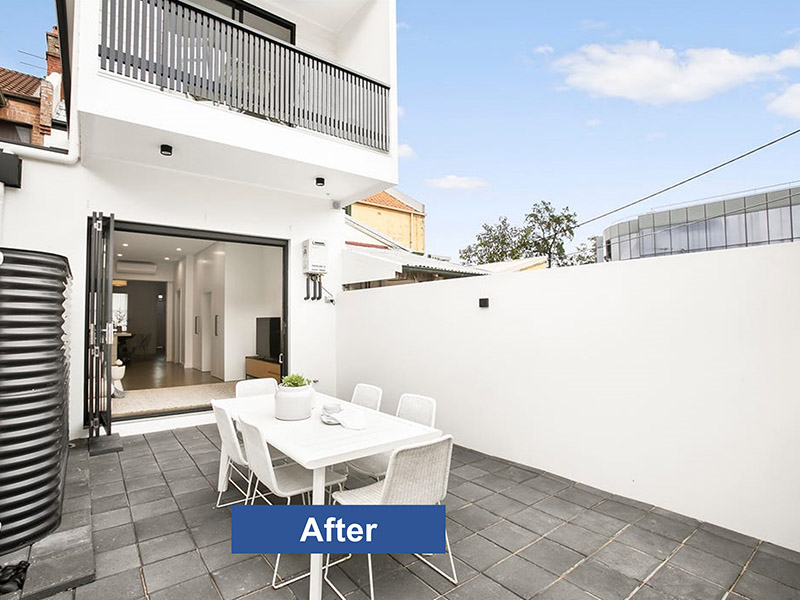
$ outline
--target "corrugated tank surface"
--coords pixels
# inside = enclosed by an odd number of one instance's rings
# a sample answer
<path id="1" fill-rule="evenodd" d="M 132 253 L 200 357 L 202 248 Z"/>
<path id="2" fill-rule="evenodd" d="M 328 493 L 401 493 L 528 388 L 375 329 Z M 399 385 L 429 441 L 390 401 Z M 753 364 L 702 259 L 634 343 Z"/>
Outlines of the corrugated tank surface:
<path id="1" fill-rule="evenodd" d="M 0 268 L 0 555 L 32 542 L 53 531 L 60 523 L 68 438 L 68 369 L 63 330 L 65 295 L 70 275 L 68 261 L 65 257 L 31 251 L 0 248 L 3 258 Z"/>

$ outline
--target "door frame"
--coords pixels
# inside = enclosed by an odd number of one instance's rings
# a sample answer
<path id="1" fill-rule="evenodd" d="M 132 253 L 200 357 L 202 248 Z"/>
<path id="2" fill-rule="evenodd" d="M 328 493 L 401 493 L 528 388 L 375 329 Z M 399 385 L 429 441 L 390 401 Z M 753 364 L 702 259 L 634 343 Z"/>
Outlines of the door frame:
<path id="1" fill-rule="evenodd" d="M 116 231 L 207 240 L 212 241 L 255 245 L 282 248 L 282 327 L 281 354 L 283 358 L 280 364 L 281 378 L 290 372 L 289 365 L 290 348 L 289 339 L 289 248 L 290 240 L 286 239 L 180 227 L 113 219 L 112 235 Z M 84 428 L 89 425 L 89 417 L 88 396 L 84 394 Z M 157 415 L 164 416 L 197 412 L 197 408 L 183 411 L 172 411 Z M 89 273 L 91 257 L 91 245 L 87 243 L 87 273 Z M 88 216 L 87 240 L 90 240 L 92 221 L 92 217 Z M 85 347 L 87 352 L 89 341 L 87 332 Z M 88 313 L 86 317 L 85 330 L 88 331 Z M 109 284 L 113 274 L 113 267 L 109 275 Z M 143 415 L 142 418 L 153 416 Z M 89 292 L 87 286 L 86 297 Z"/>

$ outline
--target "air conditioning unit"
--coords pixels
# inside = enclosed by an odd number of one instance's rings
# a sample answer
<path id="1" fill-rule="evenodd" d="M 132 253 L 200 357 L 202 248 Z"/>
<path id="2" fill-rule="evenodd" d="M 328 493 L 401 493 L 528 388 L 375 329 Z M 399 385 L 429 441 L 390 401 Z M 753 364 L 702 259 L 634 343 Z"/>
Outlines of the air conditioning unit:
<path id="1" fill-rule="evenodd" d="M 157 271 L 157 267 L 156 263 L 149 262 L 121 260 L 116 262 L 116 271 L 119 273 L 138 274 L 149 275 L 155 275 Z"/>
<path id="2" fill-rule="evenodd" d="M 303 268 L 303 273 L 308 274 L 323 274 L 327 273 L 328 261 L 328 251 L 326 242 L 323 240 L 309 239 L 304 241 L 302 246 Z"/>

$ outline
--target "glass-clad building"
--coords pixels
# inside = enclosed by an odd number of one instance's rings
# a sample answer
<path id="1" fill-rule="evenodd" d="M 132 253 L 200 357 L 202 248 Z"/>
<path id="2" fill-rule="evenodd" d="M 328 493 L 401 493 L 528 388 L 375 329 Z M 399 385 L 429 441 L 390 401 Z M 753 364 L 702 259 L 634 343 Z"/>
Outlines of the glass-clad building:
<path id="1" fill-rule="evenodd" d="M 604 230 L 604 257 L 606 261 L 626 260 L 643 257 L 684 253 L 800 240 L 800 188 L 789 188 L 760 194 L 710 202 L 703 204 L 644 214 L 637 218 L 618 223 Z"/>

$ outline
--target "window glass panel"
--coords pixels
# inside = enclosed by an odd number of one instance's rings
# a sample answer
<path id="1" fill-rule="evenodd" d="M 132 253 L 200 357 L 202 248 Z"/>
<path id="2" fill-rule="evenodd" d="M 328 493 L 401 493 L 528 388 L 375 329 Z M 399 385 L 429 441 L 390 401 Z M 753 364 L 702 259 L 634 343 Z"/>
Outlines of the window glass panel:
<path id="1" fill-rule="evenodd" d="M 275 38 L 279 39 L 288 43 L 292 43 L 292 30 L 284 25 L 274 22 L 256 14 L 248 12 L 244 9 L 243 14 L 243 23 L 248 26 Z"/>
<path id="2" fill-rule="evenodd" d="M 0 139 L 11 142 L 16 142 L 31 143 L 31 133 L 32 129 L 30 126 L 6 121 L 0 121 Z"/>
<path id="3" fill-rule="evenodd" d="M 688 252 L 688 231 L 686 225 L 680 225 L 672 227 L 671 234 L 672 253 L 677 253 Z"/>
<path id="4" fill-rule="evenodd" d="M 746 244 L 745 227 L 745 214 L 735 214 L 733 215 L 726 215 L 725 219 L 726 235 L 726 246 L 731 247 Z"/>
<path id="5" fill-rule="evenodd" d="M 791 214 L 789 206 L 781 207 L 768 210 L 768 217 L 769 237 L 770 241 L 777 241 L 791 239 Z"/>
<path id="6" fill-rule="evenodd" d="M 619 249 L 619 242 L 618 238 L 612 239 L 611 248 L 611 260 L 614 261 L 619 260 L 620 256 Z"/>
<path id="7" fill-rule="evenodd" d="M 128 297 L 127 293 L 112 293 L 112 322 L 114 326 L 123 331 L 127 331 L 128 311 Z"/>
<path id="8" fill-rule="evenodd" d="M 654 228 L 656 229 L 655 238 L 655 254 L 662 254 L 669 253 L 671 250 L 670 233 L 668 224 Z"/>
<path id="9" fill-rule="evenodd" d="M 647 227 L 641 230 L 642 235 L 641 238 L 641 256 L 652 256 L 654 253 L 654 243 L 653 228 Z"/>
<path id="10" fill-rule="evenodd" d="M 629 241 L 630 235 L 627 234 L 620 236 L 620 240 L 619 244 L 620 248 L 619 250 L 620 254 L 620 260 L 626 260 L 630 259 L 630 245 Z"/>
<path id="11" fill-rule="evenodd" d="M 689 251 L 707 250 L 706 237 L 706 224 L 704 221 L 700 221 L 689 224 L 688 229 L 688 233 Z"/>
<path id="12" fill-rule="evenodd" d="M 725 229 L 725 217 L 716 217 L 706 221 L 707 229 L 707 240 L 708 248 L 716 248 L 725 247 L 726 234 Z"/>
<path id="13" fill-rule="evenodd" d="M 793 239 L 800 239 L 800 204 L 793 204 L 792 209 L 792 223 Z M 793 196 L 792 200 L 795 201 L 795 197 Z"/>
<path id="14" fill-rule="evenodd" d="M 768 241 L 767 220 L 767 210 L 758 210 L 746 213 L 746 224 L 747 244 L 753 244 L 764 243 Z"/>
<path id="15" fill-rule="evenodd" d="M 638 234 L 633 234 L 635 235 L 631 235 L 630 244 L 630 258 L 640 258 L 640 239 Z"/>
<path id="16" fill-rule="evenodd" d="M 192 0 L 194 4 L 207 9 L 215 13 L 230 19 L 233 19 L 233 6 L 229 3 L 218 0 Z"/>

